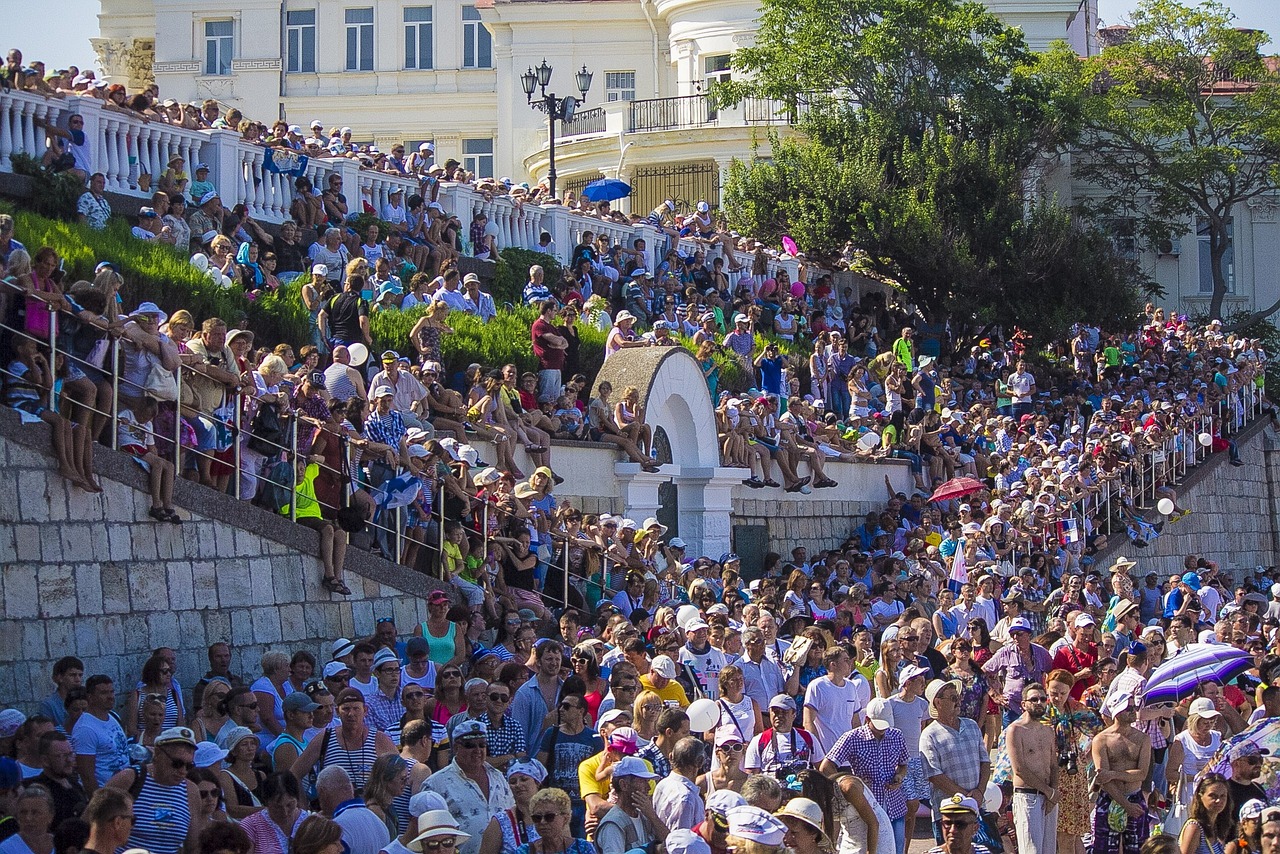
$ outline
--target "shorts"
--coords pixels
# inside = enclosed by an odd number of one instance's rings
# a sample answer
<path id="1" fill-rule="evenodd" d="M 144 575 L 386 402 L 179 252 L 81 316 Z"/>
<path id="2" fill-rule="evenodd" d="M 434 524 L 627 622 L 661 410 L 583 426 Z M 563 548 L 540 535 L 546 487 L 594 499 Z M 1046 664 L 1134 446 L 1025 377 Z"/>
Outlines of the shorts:
<path id="1" fill-rule="evenodd" d="M 904 780 L 902 788 L 908 800 L 924 800 L 931 797 L 931 785 L 924 772 L 922 756 L 916 756 L 907 761 L 908 772 Z"/>
<path id="2" fill-rule="evenodd" d="M 36 416 L 40 416 L 46 411 L 45 407 L 41 405 L 39 401 L 34 399 L 20 399 L 9 403 L 11 408 Z"/>

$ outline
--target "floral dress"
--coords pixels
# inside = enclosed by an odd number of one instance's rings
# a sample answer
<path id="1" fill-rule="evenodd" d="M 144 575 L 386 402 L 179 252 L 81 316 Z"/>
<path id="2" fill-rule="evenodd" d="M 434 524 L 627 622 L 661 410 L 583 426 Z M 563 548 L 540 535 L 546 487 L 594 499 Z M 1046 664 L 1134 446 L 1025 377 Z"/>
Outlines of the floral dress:
<path id="1" fill-rule="evenodd" d="M 1102 726 L 1102 721 L 1092 710 L 1069 701 L 1067 710 L 1050 709 L 1045 722 L 1054 727 L 1058 760 L 1061 767 L 1059 777 L 1060 807 L 1058 825 L 1058 832 L 1078 837 L 1090 832 L 1093 807 L 1088 781 L 1094 772 L 1089 745 L 1091 738 Z"/>
<path id="2" fill-rule="evenodd" d="M 977 722 L 981 713 L 984 709 L 988 690 L 985 678 L 978 674 L 969 673 L 955 668 L 949 668 L 945 674 L 945 678 L 958 680 L 964 686 L 960 694 L 960 716 Z"/>

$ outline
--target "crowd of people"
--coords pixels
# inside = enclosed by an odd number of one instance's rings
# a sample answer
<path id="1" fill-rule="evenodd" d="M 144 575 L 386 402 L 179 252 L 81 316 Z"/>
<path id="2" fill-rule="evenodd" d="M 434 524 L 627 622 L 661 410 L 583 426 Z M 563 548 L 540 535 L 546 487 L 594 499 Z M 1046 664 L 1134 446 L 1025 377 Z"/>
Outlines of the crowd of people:
<path id="1" fill-rule="evenodd" d="M 247 654 L 219 641 L 207 649 L 207 668 L 166 646 L 153 650 L 134 679 L 92 674 L 72 655 L 52 665 L 52 691 L 34 708 L 0 710 L 0 853 L 37 854 L 138 849 L 157 854 L 367 854 L 457 850 L 465 854 L 622 854 L 635 850 L 690 854 L 748 850 L 757 854 L 900 854 L 931 826 L 938 854 L 985 852 L 1275 852 L 1280 841 L 1280 812 L 1257 732 L 1280 715 L 1280 571 L 1259 567 L 1235 583 L 1214 563 L 1191 554 L 1167 579 L 1124 559 L 1083 577 L 1056 560 L 1011 579 L 992 572 L 962 586 L 958 600 L 915 560 L 867 553 L 855 532 L 845 547 L 812 555 L 797 547 L 786 564 L 741 589 L 727 554 L 722 577 L 696 569 L 695 604 L 646 606 L 644 574 L 629 572 L 622 593 L 591 611 L 507 609 L 494 626 L 441 590 L 428 597 L 428 618 L 410 629 L 380 616 L 365 639 L 337 638 L 317 657 L 307 650 L 268 650 L 249 674 L 232 670 Z M 1214 649 L 1242 661 L 1225 683 L 1203 678 L 1157 696 L 1153 674 Z M 833 604 L 850 584 L 859 594 Z M 859 604 L 868 581 L 875 601 Z"/>

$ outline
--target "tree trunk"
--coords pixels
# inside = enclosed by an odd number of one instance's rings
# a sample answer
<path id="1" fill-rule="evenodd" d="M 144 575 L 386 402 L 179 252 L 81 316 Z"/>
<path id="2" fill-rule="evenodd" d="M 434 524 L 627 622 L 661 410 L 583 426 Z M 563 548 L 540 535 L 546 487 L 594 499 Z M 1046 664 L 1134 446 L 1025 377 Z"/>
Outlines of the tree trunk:
<path id="1" fill-rule="evenodd" d="M 1213 288 L 1208 319 L 1221 319 L 1223 301 L 1228 291 L 1226 279 L 1222 269 L 1222 261 L 1229 243 L 1226 231 L 1226 218 L 1219 216 L 1215 212 L 1208 217 L 1211 270 Z"/>

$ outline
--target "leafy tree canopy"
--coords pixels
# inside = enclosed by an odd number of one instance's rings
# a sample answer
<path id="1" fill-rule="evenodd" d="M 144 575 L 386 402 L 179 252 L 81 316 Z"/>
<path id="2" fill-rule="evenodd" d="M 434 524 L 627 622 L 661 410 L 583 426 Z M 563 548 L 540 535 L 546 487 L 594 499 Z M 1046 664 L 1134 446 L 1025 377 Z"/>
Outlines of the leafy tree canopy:
<path id="1" fill-rule="evenodd" d="M 771 157 L 733 165 L 726 188 L 726 207 L 739 230 L 772 237 L 788 232 L 805 251 L 822 256 L 851 241 L 866 253 L 867 269 L 900 284 L 910 299 L 934 319 L 949 317 L 960 324 L 998 322 L 1044 331 L 1082 319 L 1113 320 L 1138 308 L 1133 268 L 1117 258 L 1110 242 L 1040 197 L 1039 172 L 1078 132 L 1080 97 L 1077 78 L 1027 49 L 1020 31 L 1006 26 L 980 3 L 933 0 L 766 0 L 756 44 L 735 54 L 734 65 L 747 76 L 716 90 L 723 100 L 765 96 L 801 107 L 797 135 L 771 138 Z"/>
<path id="2" fill-rule="evenodd" d="M 1250 199 L 1275 191 L 1280 175 L 1280 81 L 1273 60 L 1264 59 L 1259 50 L 1269 37 L 1259 31 L 1235 29 L 1231 12 L 1216 0 L 1189 6 L 1173 0 L 1142 0 L 1123 41 L 1105 48 L 1100 54 L 1083 61 L 1061 47 L 1045 59 L 1055 78 L 1080 97 L 1082 133 L 1073 162 L 1075 176 L 1095 186 L 1097 195 L 1083 200 L 1090 213 L 1133 218 L 1149 246 L 1189 230 L 1195 218 L 1202 218 L 1208 233 L 1214 284 L 1209 316 L 1220 317 L 1228 287 L 1222 261 L 1229 247 L 1232 211 Z M 1279 303 L 1257 313 L 1263 317 L 1280 307 Z"/>

